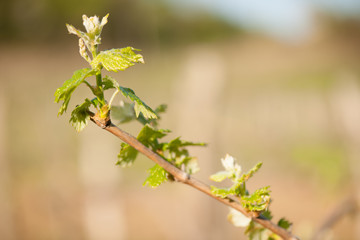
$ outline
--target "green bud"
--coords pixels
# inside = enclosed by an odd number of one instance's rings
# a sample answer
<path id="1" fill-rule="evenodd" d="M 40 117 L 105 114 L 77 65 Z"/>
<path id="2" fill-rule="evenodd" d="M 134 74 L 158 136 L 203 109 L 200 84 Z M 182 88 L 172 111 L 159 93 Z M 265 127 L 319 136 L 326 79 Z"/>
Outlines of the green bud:
<path id="1" fill-rule="evenodd" d="M 91 61 L 86 50 L 86 47 L 83 39 L 81 37 L 79 40 L 79 52 L 80 54 L 86 61 L 90 63 Z"/>

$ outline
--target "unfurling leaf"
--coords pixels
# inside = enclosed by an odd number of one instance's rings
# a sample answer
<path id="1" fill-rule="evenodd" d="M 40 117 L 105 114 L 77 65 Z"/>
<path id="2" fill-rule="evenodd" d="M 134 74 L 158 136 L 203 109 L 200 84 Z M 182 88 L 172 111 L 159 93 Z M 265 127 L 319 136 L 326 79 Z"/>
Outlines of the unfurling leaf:
<path id="1" fill-rule="evenodd" d="M 210 176 L 210 179 L 213 181 L 217 182 L 221 182 L 227 178 L 230 178 L 232 175 L 232 173 L 227 171 L 222 171 L 218 172 Z"/>
<path id="2" fill-rule="evenodd" d="M 250 223 L 252 219 L 246 216 L 240 212 L 232 208 L 230 208 L 230 213 L 228 215 L 228 219 L 234 226 L 239 227 L 247 227 Z"/>
<path id="3" fill-rule="evenodd" d="M 84 103 L 80 105 L 76 106 L 76 108 L 72 111 L 70 120 L 68 121 L 70 122 L 72 126 L 74 126 L 77 132 L 79 132 L 83 130 L 86 126 L 88 122 L 89 118 L 90 120 L 89 109 L 90 105 L 92 104 L 90 100 L 86 99 Z"/>
<path id="4" fill-rule="evenodd" d="M 228 189 L 218 188 L 214 186 L 211 186 L 211 191 L 214 195 L 222 198 L 226 198 L 229 195 L 233 195 L 234 193 L 232 189 Z"/>
<path id="5" fill-rule="evenodd" d="M 254 167 L 246 173 L 242 175 L 239 181 L 242 182 L 246 181 L 251 177 L 252 177 L 254 173 L 255 173 L 261 168 L 262 164 L 262 162 L 261 162 L 257 164 Z"/>
<path id="6" fill-rule="evenodd" d="M 149 174 L 143 185 L 147 185 L 153 188 L 155 188 L 157 187 L 168 180 L 167 175 L 167 173 L 163 168 L 156 164 L 156 165 L 148 170 Z"/>
<path id="7" fill-rule="evenodd" d="M 107 51 L 102 51 L 92 60 L 91 65 L 94 69 L 103 66 L 106 70 L 111 71 L 117 72 L 118 70 L 122 71 L 135 64 L 136 63 L 144 63 L 143 57 L 141 54 L 137 54 L 133 51 L 140 51 L 140 50 L 132 48 L 133 47 L 126 47 L 126 48 L 106 50 Z"/>
<path id="8" fill-rule="evenodd" d="M 113 78 L 109 76 L 105 76 L 105 78 L 104 76 L 102 80 L 103 86 L 103 90 L 105 90 L 113 88 L 115 89 L 119 88 L 119 85 L 117 81 Z"/>
<path id="9" fill-rule="evenodd" d="M 62 105 L 59 110 L 58 115 L 62 115 L 67 109 L 69 102 L 71 98 L 71 95 L 73 92 L 85 79 L 86 78 L 90 76 L 95 75 L 96 71 L 93 70 L 88 68 L 86 68 L 75 71 L 72 77 L 64 82 L 63 86 L 57 89 L 55 93 L 55 102 L 58 103 L 59 101 L 63 101 Z"/>
<path id="10" fill-rule="evenodd" d="M 116 164 L 121 166 L 122 167 L 127 167 L 132 165 L 136 158 L 138 154 L 138 151 L 129 145 L 125 143 L 122 143 L 121 146 L 120 152 L 118 155 L 118 160 Z"/>
<path id="11" fill-rule="evenodd" d="M 166 136 L 170 131 L 168 130 L 162 129 L 158 129 L 158 130 L 153 128 L 148 124 L 146 124 L 142 129 L 138 135 L 137 139 L 146 146 L 148 147 L 151 146 L 155 151 L 157 147 L 156 145 L 158 144 L 157 140 Z"/>
<path id="12" fill-rule="evenodd" d="M 262 211 L 266 209 L 270 202 L 270 191 L 269 186 L 267 186 L 256 190 L 253 194 L 249 195 L 242 196 L 241 198 L 241 202 L 244 208 L 245 208 L 251 211 Z"/>
<path id="13" fill-rule="evenodd" d="M 147 105 L 137 96 L 133 90 L 129 88 L 125 88 L 120 86 L 119 89 L 122 94 L 126 97 L 133 101 L 135 103 L 134 108 L 137 117 L 139 116 L 140 112 L 144 115 L 145 118 L 150 119 L 156 119 L 157 117 L 156 113 Z"/>

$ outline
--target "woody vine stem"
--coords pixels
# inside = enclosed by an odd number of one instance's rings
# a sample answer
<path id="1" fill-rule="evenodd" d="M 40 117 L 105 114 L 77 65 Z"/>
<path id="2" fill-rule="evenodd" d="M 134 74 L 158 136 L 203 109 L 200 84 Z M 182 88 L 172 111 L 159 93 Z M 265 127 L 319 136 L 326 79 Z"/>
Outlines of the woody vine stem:
<path id="1" fill-rule="evenodd" d="M 143 184 L 155 188 L 167 181 L 177 181 L 190 186 L 206 194 L 231 208 L 228 218 L 236 226 L 248 227 L 245 232 L 250 239 L 297 239 L 290 231 L 291 223 L 283 217 L 276 224 L 271 221 L 272 217 L 269 207 L 271 200 L 269 186 L 262 187 L 251 193 L 246 187 L 246 183 L 260 168 L 263 163 L 259 163 L 247 172 L 243 172 L 241 167 L 232 156 L 228 155 L 221 160 L 225 170 L 216 173 L 210 176 L 211 181 L 220 182 L 228 178 L 233 184 L 227 188 L 219 188 L 215 186 L 208 186 L 195 178 L 191 175 L 199 170 L 196 157 L 190 156 L 187 147 L 196 146 L 203 146 L 207 144 L 181 140 L 179 137 L 167 142 L 161 139 L 169 134 L 170 130 L 158 128 L 160 116 L 166 109 L 166 105 L 160 105 L 154 110 L 139 98 L 132 89 L 121 86 L 115 79 L 109 76 L 102 76 L 103 67 L 108 71 L 122 71 L 138 63 L 144 63 L 142 55 L 135 52 L 141 51 L 131 47 L 107 50 L 99 52 L 98 47 L 101 42 L 100 35 L 104 26 L 108 21 L 108 14 L 100 21 L 97 16 L 89 17 L 83 14 L 83 22 L 87 32 L 82 32 L 71 25 L 67 24 L 69 33 L 77 35 L 79 39 L 79 53 L 89 64 L 91 68 L 85 68 L 75 71 L 72 77 L 63 83 L 62 87 L 58 88 L 55 93 L 55 102 L 63 101 L 57 115 L 61 115 L 66 112 L 72 95 L 76 88 L 83 83 L 90 89 L 94 96 L 91 100 L 86 98 L 84 102 L 76 106 L 71 113 L 70 122 L 79 133 L 87 126 L 89 119 L 103 129 L 111 133 L 123 141 L 118 158 L 117 164 L 123 167 L 130 166 L 135 160 L 139 151 L 157 164 L 148 170 L 149 175 Z M 114 118 L 120 123 L 135 120 L 144 126 L 136 138 L 111 123 Z M 119 92 L 131 102 L 121 102 L 120 106 L 114 106 L 114 100 Z M 108 103 L 105 98 L 104 91 L 115 90 Z M 95 86 L 91 84 L 87 79 L 95 76 Z"/>
<path id="2" fill-rule="evenodd" d="M 220 202 L 226 205 L 239 211 L 246 216 L 250 218 L 284 239 L 295 240 L 298 238 L 269 220 L 264 218 L 257 213 L 249 212 L 244 208 L 241 205 L 237 199 L 233 197 L 229 196 L 225 198 L 221 198 L 214 195 L 211 191 L 210 186 L 207 185 L 177 168 L 162 158 L 145 146 L 134 137 L 128 133 L 122 130 L 115 125 L 110 123 L 104 130 L 108 131 L 140 152 L 153 161 L 162 167 L 168 172 L 173 175 L 176 180 L 180 182 L 190 186 L 206 194 Z M 99 124 L 99 119 L 96 119 L 95 115 L 92 115 L 91 120 L 100 127 L 103 127 Z"/>

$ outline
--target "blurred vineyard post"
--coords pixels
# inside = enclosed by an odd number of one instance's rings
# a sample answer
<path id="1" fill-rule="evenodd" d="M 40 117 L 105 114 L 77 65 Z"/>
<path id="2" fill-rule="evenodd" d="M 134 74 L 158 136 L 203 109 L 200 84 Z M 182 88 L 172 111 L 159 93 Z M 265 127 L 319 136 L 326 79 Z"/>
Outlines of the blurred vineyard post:
<path id="1" fill-rule="evenodd" d="M 174 84 L 174 108 L 179 109 L 176 120 L 177 130 L 187 138 L 197 140 L 204 139 L 213 145 L 218 145 L 219 142 L 217 134 L 217 130 L 220 125 L 221 118 L 217 114 L 222 103 L 222 98 L 224 86 L 226 82 L 225 75 L 224 62 L 216 52 L 211 49 L 199 47 L 189 49 L 186 57 L 181 75 Z M 194 197 L 194 201 L 198 201 L 198 204 L 209 206 L 199 209 L 196 216 L 202 220 L 208 230 L 202 230 L 201 239 L 217 239 L 222 238 L 227 234 L 222 231 L 220 226 L 212 228 L 217 220 L 214 205 L 219 204 L 215 202 L 202 202 Z M 215 172 L 216 154 L 210 148 L 205 151 L 202 149 L 194 149 L 200 161 L 203 160 L 200 164 L 202 172 Z M 192 128 L 188 127 L 199 121 L 202 124 Z M 224 224 L 223 218 L 219 222 L 219 224 Z"/>
<path id="2" fill-rule="evenodd" d="M 10 171 L 7 155 L 7 143 L 6 139 L 7 133 L 7 107 L 6 95 L 4 89 L 0 87 L 0 204 L 0 239 L 5 239 L 9 240 L 16 239 L 13 223 L 12 206 L 12 198 L 11 200 L 12 193 Z"/>
<path id="3" fill-rule="evenodd" d="M 83 202 L 83 224 L 85 231 L 86 239 L 93 240 L 103 239 L 110 240 L 119 240 L 126 239 L 126 229 L 122 206 L 122 197 L 118 193 L 118 183 L 121 173 L 115 165 L 113 150 L 117 148 L 119 143 L 116 139 L 112 140 L 95 128 L 88 128 L 80 134 L 81 137 L 79 150 L 80 174 L 82 181 L 84 191 Z"/>
<path id="4" fill-rule="evenodd" d="M 337 129 L 344 142 L 348 156 L 347 157 L 351 176 L 353 192 L 352 194 L 359 204 L 360 202 L 360 146 L 360 89 L 358 79 L 349 73 L 343 75 L 338 79 L 340 80 L 333 90 L 332 103 L 333 111 L 336 118 L 335 118 L 338 122 L 339 129 Z M 355 212 L 354 221 L 354 236 L 356 239 L 360 239 L 360 214 Z"/>

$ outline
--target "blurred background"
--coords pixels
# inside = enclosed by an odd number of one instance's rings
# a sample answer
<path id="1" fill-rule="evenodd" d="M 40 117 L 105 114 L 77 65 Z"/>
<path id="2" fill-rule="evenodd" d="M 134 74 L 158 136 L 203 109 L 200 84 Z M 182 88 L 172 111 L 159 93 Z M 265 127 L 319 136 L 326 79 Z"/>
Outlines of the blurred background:
<path id="1" fill-rule="evenodd" d="M 78 38 L 67 33 L 65 22 L 83 30 L 81 14 L 104 16 L 110 12 L 109 22 L 103 30 L 101 50 L 131 46 L 141 49 L 146 63 L 112 75 L 124 86 L 133 88 L 148 105 L 155 107 L 163 103 L 168 104 L 168 112 L 162 116 L 160 127 L 172 130 L 171 138 L 180 136 L 185 140 L 208 142 L 208 148 L 193 148 L 191 152 L 198 157 L 201 171 L 194 176 L 210 184 L 208 176 L 222 169 L 220 159 L 228 153 L 236 158 L 246 171 L 261 160 L 264 168 L 248 182 L 250 191 L 270 184 L 273 200 L 271 206 L 275 222 L 283 216 L 294 223 L 292 231 L 303 239 L 310 239 L 338 206 L 344 206 L 343 201 L 360 195 L 360 2 L 356 0 L 276 0 L 272 1 L 252 0 L 195 1 L 155 0 L 151 1 L 109 0 L 100 1 L 88 0 L 1 0 L 0 8 L 0 240 L 87 239 L 94 240 L 131 239 L 246 239 L 241 228 L 235 228 L 226 219 L 229 208 L 182 184 L 167 183 L 155 190 L 141 186 L 147 175 L 146 169 L 154 165 L 147 159 L 141 156 L 131 168 L 123 169 L 115 165 L 121 142 L 91 123 L 83 132 L 78 133 L 68 124 L 69 114 L 57 118 L 58 105 L 54 103 L 54 92 L 75 70 L 85 67 L 87 63 L 78 55 Z M 360 218 L 353 208 L 352 213 L 340 219 L 333 228 L 324 232 L 321 239 L 360 239 Z M 92 95 L 81 85 L 70 103 L 70 110 L 83 99 Z M 134 122 L 119 126 L 135 136 L 141 127 Z"/>

